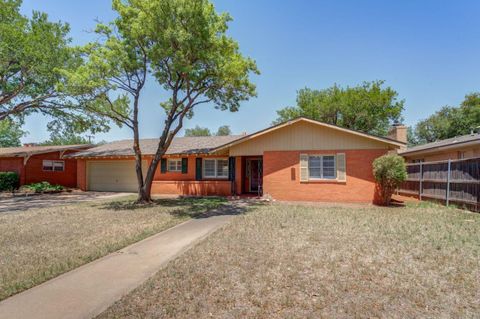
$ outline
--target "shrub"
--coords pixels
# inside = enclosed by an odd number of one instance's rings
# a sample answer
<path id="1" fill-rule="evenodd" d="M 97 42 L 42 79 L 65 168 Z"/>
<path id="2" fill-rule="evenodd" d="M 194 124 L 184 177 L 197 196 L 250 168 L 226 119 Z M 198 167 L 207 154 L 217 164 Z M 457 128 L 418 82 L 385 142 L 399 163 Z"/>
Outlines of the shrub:
<path id="1" fill-rule="evenodd" d="M 391 198 L 395 190 L 402 182 L 406 180 L 407 174 L 405 163 L 403 157 L 396 155 L 385 155 L 376 159 L 373 163 L 373 173 L 380 190 L 380 199 L 383 205 L 389 205 L 391 201 Z"/>
<path id="2" fill-rule="evenodd" d="M 52 185 L 49 183 L 45 181 L 43 182 L 35 183 L 27 185 L 25 187 L 35 192 L 35 193 L 50 192 L 57 191 L 61 191 L 65 188 L 63 186 L 59 185 Z"/>
<path id="3" fill-rule="evenodd" d="M 18 173 L 14 172 L 0 172 L 0 191 L 10 191 L 12 192 L 19 188 L 20 184 L 20 179 Z"/>

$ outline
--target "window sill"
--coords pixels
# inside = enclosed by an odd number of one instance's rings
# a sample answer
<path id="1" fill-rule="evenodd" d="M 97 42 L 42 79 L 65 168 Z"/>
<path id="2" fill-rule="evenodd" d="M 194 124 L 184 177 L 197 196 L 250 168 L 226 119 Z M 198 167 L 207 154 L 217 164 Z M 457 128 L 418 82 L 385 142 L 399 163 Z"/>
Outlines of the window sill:
<path id="1" fill-rule="evenodd" d="M 307 181 L 301 181 L 302 184 L 340 184 L 346 184 L 346 181 L 341 181 L 337 179 L 310 179 Z"/>

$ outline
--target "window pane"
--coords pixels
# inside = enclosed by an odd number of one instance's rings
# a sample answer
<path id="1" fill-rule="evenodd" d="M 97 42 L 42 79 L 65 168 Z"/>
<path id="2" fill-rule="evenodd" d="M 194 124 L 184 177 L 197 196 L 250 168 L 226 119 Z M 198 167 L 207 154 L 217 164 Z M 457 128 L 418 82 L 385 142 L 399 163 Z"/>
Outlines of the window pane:
<path id="1" fill-rule="evenodd" d="M 64 162 L 62 161 L 58 161 L 53 163 L 53 170 L 56 171 L 64 171 Z"/>
<path id="2" fill-rule="evenodd" d="M 228 177 L 228 160 L 217 160 L 217 177 Z"/>
<path id="3" fill-rule="evenodd" d="M 324 156 L 323 159 L 323 178 L 330 179 L 332 179 L 336 177 L 335 161 L 335 157 L 333 156 Z"/>
<path id="4" fill-rule="evenodd" d="M 168 163 L 168 171 L 177 172 L 177 171 L 181 171 L 181 160 L 175 159 L 169 159 L 167 163 Z"/>
<path id="5" fill-rule="evenodd" d="M 320 168 L 321 166 L 321 157 L 319 156 L 310 156 L 309 159 L 309 167 L 314 168 Z"/>
<path id="6" fill-rule="evenodd" d="M 204 176 L 207 177 L 215 177 L 215 160 L 204 160 Z"/>
<path id="7" fill-rule="evenodd" d="M 321 178 L 321 169 L 319 168 L 315 168 L 309 167 L 309 177 L 312 178 Z"/>
<path id="8" fill-rule="evenodd" d="M 45 171 L 52 171 L 53 169 L 53 162 L 48 160 L 44 160 L 42 164 L 44 172 Z"/>

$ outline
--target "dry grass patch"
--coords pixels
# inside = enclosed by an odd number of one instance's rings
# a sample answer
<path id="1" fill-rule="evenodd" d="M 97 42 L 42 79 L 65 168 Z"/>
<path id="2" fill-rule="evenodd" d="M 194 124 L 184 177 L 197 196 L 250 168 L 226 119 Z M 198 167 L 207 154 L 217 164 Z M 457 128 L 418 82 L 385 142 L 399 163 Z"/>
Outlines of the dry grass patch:
<path id="1" fill-rule="evenodd" d="M 106 311 L 100 318 L 343 318 L 425 318 L 480 317 L 480 215 L 436 206 L 399 208 L 332 208 L 274 205 L 260 208 L 250 214 L 237 217 L 226 227 L 218 231 L 194 249 L 172 262 L 154 277 Z"/>
<path id="2" fill-rule="evenodd" d="M 134 205 L 132 197 L 118 200 L 100 201 L 95 202 L 28 210 L 23 212 L 0 213 L 0 300 L 43 282 L 65 272 L 124 247 L 193 217 L 225 204 L 225 200 L 220 198 L 160 199 L 151 205 L 143 206 Z"/>

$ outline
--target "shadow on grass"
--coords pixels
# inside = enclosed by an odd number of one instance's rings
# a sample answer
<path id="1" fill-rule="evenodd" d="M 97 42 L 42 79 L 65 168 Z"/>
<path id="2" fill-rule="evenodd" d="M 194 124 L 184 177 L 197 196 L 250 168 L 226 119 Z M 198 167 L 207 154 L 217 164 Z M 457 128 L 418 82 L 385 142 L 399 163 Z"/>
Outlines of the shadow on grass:
<path id="1" fill-rule="evenodd" d="M 257 201 L 229 201 L 223 197 L 180 197 L 178 198 L 168 198 L 154 199 L 150 204 L 137 204 L 133 198 L 129 199 L 117 200 L 101 203 L 96 206 L 100 209 L 118 211 L 127 211 L 153 208 L 158 207 L 175 208 L 167 213 L 179 217 L 202 218 L 225 215 L 237 215 L 244 214 L 248 209 L 260 205 L 264 204 Z"/>

